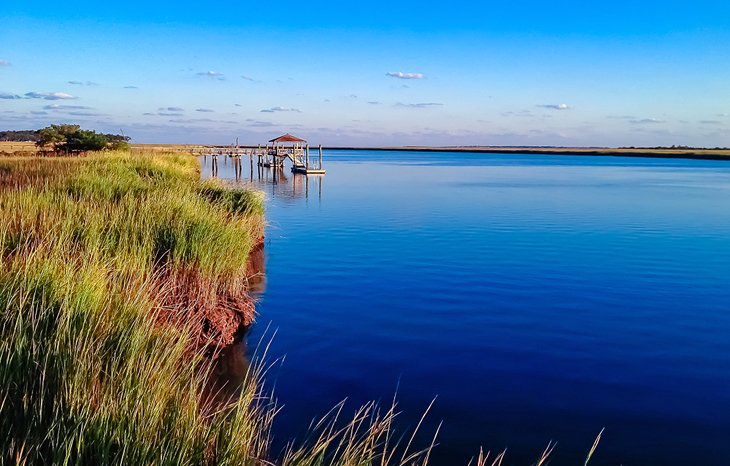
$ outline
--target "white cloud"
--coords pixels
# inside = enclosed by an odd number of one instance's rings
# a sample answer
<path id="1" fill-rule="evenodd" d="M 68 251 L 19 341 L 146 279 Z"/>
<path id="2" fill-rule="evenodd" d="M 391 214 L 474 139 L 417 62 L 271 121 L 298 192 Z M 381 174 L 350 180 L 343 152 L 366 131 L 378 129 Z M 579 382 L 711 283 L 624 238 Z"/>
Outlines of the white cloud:
<path id="1" fill-rule="evenodd" d="M 278 107 L 274 107 L 260 110 L 260 112 L 266 113 L 285 112 L 292 112 L 301 113 L 301 110 L 294 108 L 287 108 L 276 106 Z"/>
<path id="2" fill-rule="evenodd" d="M 17 99 L 21 99 L 22 97 L 18 95 L 14 94 L 6 93 L 0 93 L 0 99 L 11 100 Z"/>
<path id="3" fill-rule="evenodd" d="M 78 98 L 74 96 L 66 93 L 60 92 L 29 92 L 25 94 L 25 97 L 34 99 L 55 100 L 72 100 Z"/>
<path id="4" fill-rule="evenodd" d="M 211 78 L 215 78 L 219 80 L 225 80 L 225 77 L 223 73 L 217 71 L 211 70 L 204 72 L 198 72 L 197 75 L 202 76 L 210 77 Z"/>
<path id="5" fill-rule="evenodd" d="M 91 107 L 84 106 L 68 105 L 52 104 L 48 104 L 43 107 L 44 110 L 60 111 L 73 110 L 87 110 Z"/>
<path id="6" fill-rule="evenodd" d="M 561 104 L 547 104 L 537 105 L 537 108 L 538 107 L 555 110 L 568 110 L 572 108 L 570 105 L 563 103 L 559 103 Z"/>
<path id="7" fill-rule="evenodd" d="M 403 72 L 398 72 L 390 72 L 386 73 L 386 77 L 387 76 L 399 79 L 424 79 L 425 75 L 421 73 Z"/>
<path id="8" fill-rule="evenodd" d="M 423 103 L 400 103 L 400 102 L 395 105 L 398 107 L 415 108 L 420 109 L 443 106 L 443 104 L 441 103 L 435 103 L 431 102 Z"/>

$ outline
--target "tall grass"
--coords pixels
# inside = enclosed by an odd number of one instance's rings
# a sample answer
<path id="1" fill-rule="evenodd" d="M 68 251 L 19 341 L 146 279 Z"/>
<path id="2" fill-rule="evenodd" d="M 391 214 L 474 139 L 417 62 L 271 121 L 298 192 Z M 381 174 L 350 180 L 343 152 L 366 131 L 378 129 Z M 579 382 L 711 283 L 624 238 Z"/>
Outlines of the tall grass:
<path id="1" fill-rule="evenodd" d="M 218 289 L 239 289 L 245 276 L 247 254 L 263 233 L 262 200 L 256 196 L 197 181 L 197 163 L 193 157 L 110 154 L 79 160 L 53 161 L 51 170 L 46 160 L 3 160 L 2 171 L 5 181 L 0 192 L 0 385 L 0 439 L 2 464 L 202 464 L 253 463 L 266 456 L 270 415 L 256 383 L 247 384 L 242 396 L 228 411 L 212 412 L 201 409 L 201 389 L 206 383 L 202 351 L 190 351 L 193 327 L 169 316 L 168 297 L 180 295 L 171 277 L 190 274 L 203 285 L 215 283 Z"/>
<path id="2" fill-rule="evenodd" d="M 284 466 L 355 465 L 427 465 L 433 442 L 420 449 L 413 446 L 415 434 L 397 436 L 393 425 L 398 414 L 395 403 L 383 411 L 369 403 L 344 420 L 342 403 L 311 427 L 310 435 L 275 455 L 270 450 L 271 425 L 279 407 L 262 390 L 263 364 L 254 364 L 235 399 L 210 404 L 207 394 L 207 343 L 227 343 L 231 335 L 208 328 L 213 314 L 248 310 L 243 319 L 250 323 L 252 307 L 245 307 L 247 256 L 263 234 L 263 202 L 258 194 L 198 180 L 197 160 L 185 155 L 107 153 L 80 159 L 2 159 L 0 167 L 0 464 L 280 465 Z M 477 465 L 486 465 L 489 455 L 479 454 Z"/>

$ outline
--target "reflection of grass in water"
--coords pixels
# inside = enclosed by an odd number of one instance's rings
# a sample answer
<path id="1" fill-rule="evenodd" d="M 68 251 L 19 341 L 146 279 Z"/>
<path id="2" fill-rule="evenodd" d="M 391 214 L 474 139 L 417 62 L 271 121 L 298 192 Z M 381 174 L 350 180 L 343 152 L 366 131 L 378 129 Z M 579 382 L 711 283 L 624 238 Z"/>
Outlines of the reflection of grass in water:
<path id="1" fill-rule="evenodd" d="M 224 407 L 205 403 L 206 371 L 199 370 L 208 361 L 191 339 L 200 337 L 192 311 L 216 306 L 215 300 L 244 286 L 249 252 L 263 233 L 263 202 L 258 195 L 198 181 L 196 160 L 189 156 L 110 153 L 79 159 L 0 159 L 0 311 L 0 464 L 156 464 L 185 465 L 268 464 L 271 425 L 278 406 L 260 388 L 265 369 L 259 359 L 246 374 L 238 397 Z M 309 436 L 286 450 L 276 462 L 283 465 L 363 465 L 426 464 L 432 445 L 422 450 L 412 448 L 414 435 L 398 438 L 392 425 L 397 415 L 394 405 L 382 412 L 374 403 L 362 407 L 348 422 L 340 422 L 342 403 L 311 428 Z M 211 288 L 192 297 L 213 300 L 203 304 L 186 301 L 187 321 L 171 311 L 178 296 L 192 299 L 189 292 L 182 293 L 175 286 L 195 281 L 193 288 Z M 487 464 L 483 454 L 477 464 Z"/>

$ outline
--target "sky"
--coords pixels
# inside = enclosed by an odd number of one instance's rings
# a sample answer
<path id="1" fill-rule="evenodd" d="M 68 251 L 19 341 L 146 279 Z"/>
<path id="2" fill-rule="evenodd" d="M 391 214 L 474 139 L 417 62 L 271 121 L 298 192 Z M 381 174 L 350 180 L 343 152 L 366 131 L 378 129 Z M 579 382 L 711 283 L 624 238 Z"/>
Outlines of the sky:
<path id="1" fill-rule="evenodd" d="M 730 1 L 548 1 L 526 0 L 466 2 L 382 1 L 219 1 L 210 3 L 13 0 L 4 3 L 0 15 L 0 129 L 36 129 L 52 123 L 72 123 L 103 132 L 123 133 L 139 143 L 176 143 L 259 144 L 287 131 L 317 144 L 348 146 L 416 145 L 699 146 L 703 147 L 730 146 Z"/>

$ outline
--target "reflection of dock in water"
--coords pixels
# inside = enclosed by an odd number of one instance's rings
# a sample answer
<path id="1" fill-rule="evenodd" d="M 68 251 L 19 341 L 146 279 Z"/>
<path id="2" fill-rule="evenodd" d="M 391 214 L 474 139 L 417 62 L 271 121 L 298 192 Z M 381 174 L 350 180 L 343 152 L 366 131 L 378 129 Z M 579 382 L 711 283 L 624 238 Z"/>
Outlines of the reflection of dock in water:
<path id="1" fill-rule="evenodd" d="M 202 155 L 203 176 L 211 177 L 234 181 L 238 184 L 248 185 L 255 189 L 264 191 L 278 198 L 291 199 L 316 197 L 321 201 L 323 185 L 323 176 L 314 176 L 296 171 L 286 170 L 284 165 L 274 165 L 266 166 L 255 163 L 252 156 L 247 162 L 246 157 L 225 155 Z"/>

